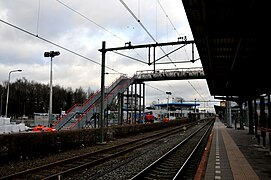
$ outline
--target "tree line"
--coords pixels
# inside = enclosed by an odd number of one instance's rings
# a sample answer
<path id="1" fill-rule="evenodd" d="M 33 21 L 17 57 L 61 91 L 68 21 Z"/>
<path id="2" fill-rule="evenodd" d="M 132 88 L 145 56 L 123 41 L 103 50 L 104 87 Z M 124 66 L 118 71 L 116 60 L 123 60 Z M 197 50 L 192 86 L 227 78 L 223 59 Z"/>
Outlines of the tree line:
<path id="1" fill-rule="evenodd" d="M 34 113 L 48 113 L 49 109 L 49 100 L 50 88 L 49 84 L 42 84 L 34 81 L 30 81 L 23 77 L 22 79 L 17 79 L 14 83 L 10 83 L 9 86 L 8 115 L 8 117 L 19 117 L 24 116 L 33 117 Z M 86 93 L 81 86 L 73 91 L 71 87 L 66 88 L 57 85 L 53 86 L 53 90 L 52 97 L 53 95 L 52 108 L 52 114 L 59 114 L 63 111 L 66 111 L 71 108 L 74 104 L 79 103 L 84 103 L 87 99 L 90 96 L 94 93 L 89 87 Z M 4 116 L 6 108 L 7 88 L 8 82 L 3 82 L 3 85 L 0 84 L 0 92 L 1 98 L 0 111 L 0 115 Z"/>

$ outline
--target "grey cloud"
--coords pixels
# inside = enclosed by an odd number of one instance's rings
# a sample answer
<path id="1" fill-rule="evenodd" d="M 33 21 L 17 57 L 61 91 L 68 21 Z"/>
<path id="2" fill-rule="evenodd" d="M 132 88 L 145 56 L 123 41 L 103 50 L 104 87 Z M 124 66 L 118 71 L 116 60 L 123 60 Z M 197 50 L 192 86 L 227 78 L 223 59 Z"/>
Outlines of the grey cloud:
<path id="1" fill-rule="evenodd" d="M 59 45 L 97 62 L 101 63 L 101 53 L 97 50 L 101 48 L 102 41 L 106 41 L 108 47 L 123 47 L 126 41 L 131 41 L 133 45 L 140 44 L 154 43 L 152 39 L 148 35 L 119 1 L 113 0 L 102 1 L 98 0 L 85 1 L 63 0 L 63 2 L 86 17 L 82 17 L 55 0 L 29 0 L 25 1 L 19 0 L 14 0 L 10 1 L 0 1 L 0 19 L 4 20 Z M 54 84 L 76 88 L 80 86 L 84 88 L 90 87 L 94 90 L 100 86 L 100 65 L 78 56 L 74 54 L 5 24 L 0 22 L 0 82 L 6 80 L 8 71 L 18 67 L 23 69 L 21 76 L 25 76 L 29 80 L 33 80 L 44 83 L 48 83 L 49 73 L 49 58 L 44 58 L 42 54 L 46 51 L 56 50 L 61 52 L 61 56 L 54 58 L 53 65 Z M 156 15 L 156 1 L 141 1 L 139 8 L 137 1 L 125 1 L 130 8 L 159 43 L 170 39 L 177 40 L 177 34 L 172 28 L 165 15 L 157 6 L 157 18 Z M 168 1 L 162 0 L 161 2 L 180 34 L 189 36 L 192 40 L 192 34 L 187 22 L 185 13 L 182 9 L 181 2 L 177 0 Z M 108 52 L 106 59 L 106 65 L 118 71 L 132 75 L 138 70 L 147 69 L 151 69 L 154 67 Z M 148 55 L 145 49 L 141 50 L 137 50 L 121 51 L 119 52 L 140 59 L 147 62 Z M 149 99 L 157 99 L 156 95 L 161 96 L 161 92 L 147 88 Z M 162 89 L 168 89 L 167 82 L 160 82 L 154 85 Z M 182 93 L 190 98 L 191 90 L 189 88 L 188 93 L 184 90 Z M 112 76 L 107 76 L 107 83 L 115 78 Z M 159 50 L 157 50 L 157 57 L 164 54 Z M 179 83 L 169 83 L 175 88 Z M 157 66 L 158 69 L 169 66 Z M 180 67 L 187 67 L 183 63 Z M 40 11 L 38 11 L 39 5 L 40 1 Z M 208 88 L 204 83 L 203 87 Z"/>

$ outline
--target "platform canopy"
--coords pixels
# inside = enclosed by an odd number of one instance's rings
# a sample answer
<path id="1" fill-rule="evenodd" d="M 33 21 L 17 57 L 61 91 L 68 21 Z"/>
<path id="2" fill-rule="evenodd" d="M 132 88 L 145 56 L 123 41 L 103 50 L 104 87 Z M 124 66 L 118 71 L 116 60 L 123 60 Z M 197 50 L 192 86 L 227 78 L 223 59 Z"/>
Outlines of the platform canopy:
<path id="1" fill-rule="evenodd" d="M 182 0 L 195 41 L 203 67 L 209 89 L 211 95 L 218 99 L 225 97 L 233 97 L 240 100 L 246 100 L 255 98 L 262 94 L 267 94 L 271 92 L 271 87 L 269 82 L 270 72 L 270 61 L 269 48 L 270 32 L 269 28 L 270 16 L 270 9 L 267 1 L 245 0 Z"/>

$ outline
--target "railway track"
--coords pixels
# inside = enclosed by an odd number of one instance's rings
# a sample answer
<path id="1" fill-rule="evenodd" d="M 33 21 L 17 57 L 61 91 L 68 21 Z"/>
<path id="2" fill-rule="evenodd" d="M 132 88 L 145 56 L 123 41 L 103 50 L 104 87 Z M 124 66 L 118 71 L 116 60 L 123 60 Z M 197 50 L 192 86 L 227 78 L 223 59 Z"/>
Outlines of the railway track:
<path id="1" fill-rule="evenodd" d="M 205 146 L 204 141 L 205 143 L 207 138 L 208 140 L 208 136 L 211 131 L 213 124 L 212 122 L 206 124 L 201 128 L 196 131 L 182 141 L 165 154 L 151 164 L 140 172 L 131 178 L 132 180 L 145 179 L 151 180 L 152 179 L 161 179 L 165 180 L 170 179 L 170 180 L 175 179 L 193 179 L 195 171 L 199 161 L 201 156 L 196 155 L 202 155 L 200 151 L 204 150 Z"/>
<path id="2" fill-rule="evenodd" d="M 160 139 L 185 130 L 187 128 L 191 127 L 196 123 L 190 123 L 167 130 L 141 138 L 130 141 L 125 143 L 101 150 L 94 152 L 85 154 L 70 158 L 57 161 L 49 164 L 45 164 L 41 166 L 29 169 L 12 174 L 0 178 L 0 180 L 7 179 L 45 179 L 62 179 L 75 172 L 77 172 L 83 169 L 90 168 L 116 157 L 123 155 L 137 148 L 147 145 Z"/>

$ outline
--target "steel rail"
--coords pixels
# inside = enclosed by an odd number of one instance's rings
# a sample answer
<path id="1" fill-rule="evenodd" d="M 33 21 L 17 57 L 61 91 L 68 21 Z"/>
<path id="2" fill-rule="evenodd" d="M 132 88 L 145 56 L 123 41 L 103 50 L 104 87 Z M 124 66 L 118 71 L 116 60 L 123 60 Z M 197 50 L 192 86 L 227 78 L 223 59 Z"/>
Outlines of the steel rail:
<path id="1" fill-rule="evenodd" d="M 209 121 L 211 122 L 206 123 L 203 127 L 194 132 L 178 144 L 165 154 L 156 160 L 137 174 L 131 178 L 131 180 L 144 179 L 161 179 L 159 178 L 166 179 L 175 179 L 180 176 L 181 172 L 183 172 L 186 166 L 195 152 L 203 138 L 212 126 L 213 125 L 213 121 Z M 194 137 L 200 133 L 202 133 L 199 139 L 196 139 L 196 145 L 191 149 L 187 150 L 183 147 L 186 145 L 189 145 L 190 140 Z M 183 151 L 191 151 L 188 153 Z M 203 129 L 207 127 L 207 130 Z M 184 154 L 186 154 L 185 157 L 184 156 L 183 158 Z"/>
<path id="2" fill-rule="evenodd" d="M 31 176 L 36 177 L 34 176 L 39 176 L 39 179 L 50 179 L 56 177 L 61 176 L 79 169 L 102 162 L 109 159 L 128 152 L 133 149 L 140 147 L 157 140 L 183 130 L 183 125 L 187 128 L 191 127 L 195 123 L 187 123 L 189 124 L 182 125 L 169 130 L 167 130 L 153 134 L 152 135 L 127 142 L 120 145 L 117 145 L 90 153 L 88 153 L 70 158 L 65 159 L 57 161 L 52 163 L 46 164 L 33 168 L 22 171 L 9 175 L 0 178 L 0 180 L 9 179 L 13 179 Z M 64 166 L 73 166 L 68 168 Z M 112 151 L 116 151 L 116 153 L 112 153 Z M 121 147 L 125 150 L 120 150 Z M 74 165 L 79 162 L 79 165 Z M 132 145 L 132 147 L 126 147 Z M 106 153 L 111 155 L 105 155 Z M 86 161 L 88 162 L 83 162 L 83 160 Z M 101 153 L 103 155 L 101 158 Z M 44 172 L 47 171 L 47 174 Z"/>

